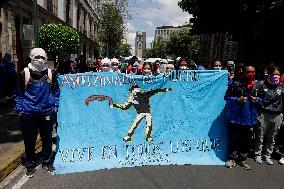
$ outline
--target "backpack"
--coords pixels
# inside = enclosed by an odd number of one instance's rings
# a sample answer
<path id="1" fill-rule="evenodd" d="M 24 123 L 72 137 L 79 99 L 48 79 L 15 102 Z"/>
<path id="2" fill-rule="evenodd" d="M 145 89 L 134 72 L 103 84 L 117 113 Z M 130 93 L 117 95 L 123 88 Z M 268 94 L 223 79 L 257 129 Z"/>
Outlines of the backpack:
<path id="1" fill-rule="evenodd" d="M 27 87 L 27 85 L 29 81 L 31 76 L 30 75 L 30 71 L 28 67 L 27 67 L 25 68 L 24 69 L 25 81 L 24 85 L 25 83 L 25 90 Z M 48 83 L 52 83 L 52 71 L 49 67 L 48 70 Z"/>

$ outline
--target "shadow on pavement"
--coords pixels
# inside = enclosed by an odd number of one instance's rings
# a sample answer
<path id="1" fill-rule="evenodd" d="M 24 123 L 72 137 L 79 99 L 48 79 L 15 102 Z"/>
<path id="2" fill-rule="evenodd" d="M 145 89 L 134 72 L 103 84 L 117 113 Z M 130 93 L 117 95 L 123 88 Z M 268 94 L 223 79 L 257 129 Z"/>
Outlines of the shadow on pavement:
<path id="1" fill-rule="evenodd" d="M 1 103 L 0 106 L 0 153 L 1 151 L 1 144 L 10 143 L 16 143 L 22 141 L 22 135 L 20 126 L 19 122 L 19 118 L 17 114 L 13 112 L 13 102 L 11 101 L 6 102 L 8 103 Z"/>

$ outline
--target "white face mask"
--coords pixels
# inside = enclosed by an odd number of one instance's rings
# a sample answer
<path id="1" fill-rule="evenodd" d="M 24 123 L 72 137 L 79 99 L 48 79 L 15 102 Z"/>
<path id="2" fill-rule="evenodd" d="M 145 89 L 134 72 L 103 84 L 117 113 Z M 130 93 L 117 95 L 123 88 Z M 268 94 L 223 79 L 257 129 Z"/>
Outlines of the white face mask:
<path id="1" fill-rule="evenodd" d="M 101 70 L 103 72 L 109 72 L 110 71 L 110 67 L 102 67 Z"/>
<path id="2" fill-rule="evenodd" d="M 221 70 L 222 67 L 213 67 L 214 70 Z"/>
<path id="3" fill-rule="evenodd" d="M 143 75 L 146 75 L 147 76 L 151 74 L 151 70 L 149 69 L 143 69 Z"/>
<path id="4" fill-rule="evenodd" d="M 187 66 L 181 66 L 180 65 L 179 70 L 187 70 Z"/>
<path id="5" fill-rule="evenodd" d="M 41 72 L 47 69 L 48 68 L 47 63 L 47 61 L 43 59 L 36 59 L 31 61 L 31 65 L 29 65 L 29 68 L 33 70 L 33 71 L 40 72 Z"/>
<path id="6" fill-rule="evenodd" d="M 118 70 L 118 66 L 112 66 L 112 68 L 114 71 Z"/>

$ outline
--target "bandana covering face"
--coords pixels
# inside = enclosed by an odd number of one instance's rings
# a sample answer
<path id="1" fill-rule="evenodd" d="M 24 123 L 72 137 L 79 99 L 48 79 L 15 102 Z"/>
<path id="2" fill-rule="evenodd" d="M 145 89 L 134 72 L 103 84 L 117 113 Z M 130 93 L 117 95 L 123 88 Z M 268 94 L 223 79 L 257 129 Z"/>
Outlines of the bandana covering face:
<path id="1" fill-rule="evenodd" d="M 37 72 L 41 72 L 47 69 L 48 68 L 47 61 L 47 56 L 45 51 L 41 48 L 34 48 L 31 52 L 30 56 L 31 60 L 31 63 L 28 64 L 28 67 L 33 71 Z M 38 56 L 45 57 L 43 58 L 36 58 L 34 57 Z"/>
<path id="2" fill-rule="evenodd" d="M 276 75 L 268 75 L 268 78 L 267 79 L 269 83 L 273 85 L 277 85 L 280 81 L 280 76 Z"/>

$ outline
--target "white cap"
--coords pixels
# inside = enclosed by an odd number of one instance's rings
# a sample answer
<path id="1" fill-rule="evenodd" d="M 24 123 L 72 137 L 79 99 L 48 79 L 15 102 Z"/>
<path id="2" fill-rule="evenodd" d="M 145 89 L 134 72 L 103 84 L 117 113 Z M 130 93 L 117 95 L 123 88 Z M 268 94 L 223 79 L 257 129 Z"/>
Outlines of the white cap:
<path id="1" fill-rule="evenodd" d="M 110 61 L 113 63 L 119 63 L 118 59 L 114 58 Z"/>
<path id="2" fill-rule="evenodd" d="M 45 51 L 41 48 L 35 48 L 31 50 L 30 57 L 33 61 L 36 55 L 37 56 L 41 56 L 46 58 L 44 59 L 47 59 L 47 55 Z"/>
<path id="3" fill-rule="evenodd" d="M 167 59 L 161 59 L 161 63 L 165 64 L 169 64 L 168 63 Z"/>
<path id="4" fill-rule="evenodd" d="M 102 58 L 101 62 L 102 66 L 104 64 L 110 64 L 110 61 L 107 57 L 103 59 Z"/>

